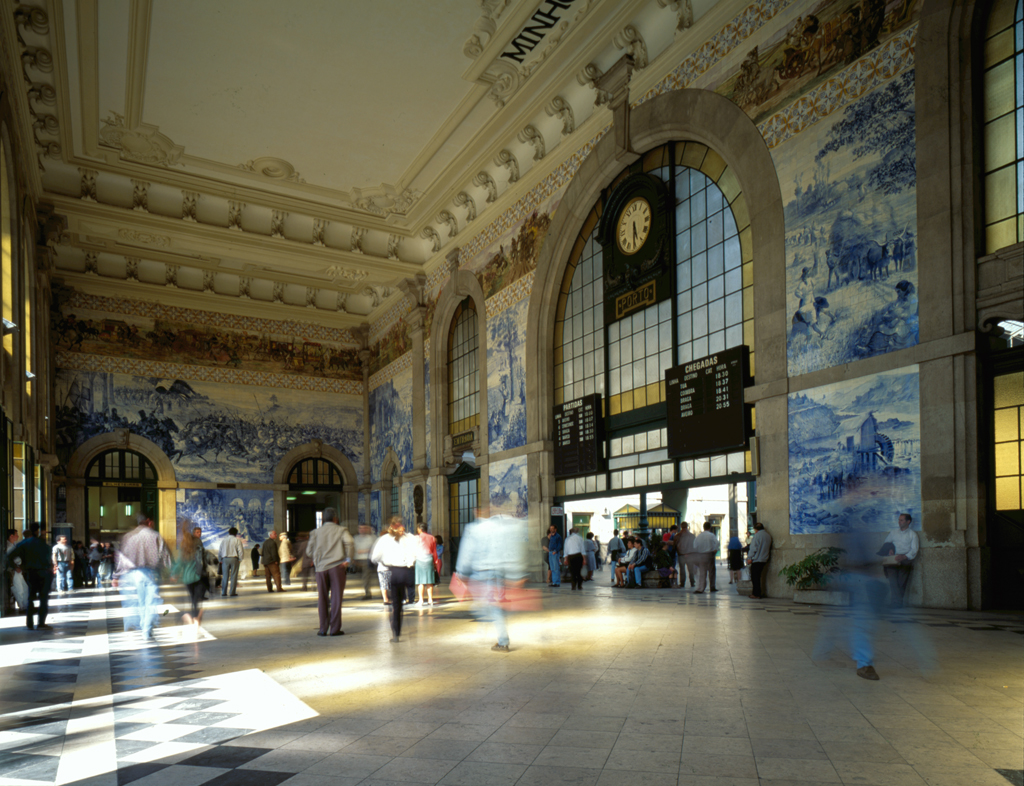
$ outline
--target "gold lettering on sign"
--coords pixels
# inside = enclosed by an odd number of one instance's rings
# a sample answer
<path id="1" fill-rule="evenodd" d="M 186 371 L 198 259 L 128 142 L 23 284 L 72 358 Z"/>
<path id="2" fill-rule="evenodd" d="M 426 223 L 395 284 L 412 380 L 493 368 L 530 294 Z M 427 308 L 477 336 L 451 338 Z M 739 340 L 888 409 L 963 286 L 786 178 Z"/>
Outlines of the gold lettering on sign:
<path id="1" fill-rule="evenodd" d="M 641 307 L 656 303 L 656 283 L 652 281 L 634 290 L 618 297 L 615 302 L 615 306 L 616 320 L 635 310 Z"/>

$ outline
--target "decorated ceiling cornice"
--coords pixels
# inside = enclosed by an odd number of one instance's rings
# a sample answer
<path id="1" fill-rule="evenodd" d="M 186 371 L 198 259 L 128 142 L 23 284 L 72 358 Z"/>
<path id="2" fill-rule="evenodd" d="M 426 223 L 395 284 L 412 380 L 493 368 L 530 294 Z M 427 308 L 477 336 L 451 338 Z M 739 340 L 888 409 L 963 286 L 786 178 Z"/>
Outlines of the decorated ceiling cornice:
<path id="1" fill-rule="evenodd" d="M 430 108 L 430 100 L 396 129 L 384 122 L 410 73 L 377 75 L 390 90 L 372 105 L 347 107 L 352 113 L 382 116 L 363 146 L 337 152 L 315 124 L 325 104 L 344 100 L 344 84 L 330 101 L 309 93 L 310 118 L 292 117 L 282 146 L 269 137 L 284 124 L 271 103 L 254 124 L 233 127 L 223 141 L 210 136 L 209 127 L 181 122 L 183 109 L 194 110 L 203 122 L 211 106 L 183 72 L 170 80 L 168 57 L 168 42 L 187 41 L 199 64 L 212 55 L 201 40 L 175 38 L 176 13 L 148 0 L 129 3 L 128 18 L 111 27 L 97 0 L 34 0 L 13 6 L 2 20 L 6 62 L 22 71 L 26 93 L 16 98 L 37 148 L 39 167 L 31 176 L 35 193 L 69 221 L 54 271 L 85 292 L 116 285 L 121 295 L 155 299 L 206 292 L 220 309 L 248 312 L 247 300 L 288 309 L 311 309 L 342 326 L 369 320 L 399 298 L 398 281 L 434 268 L 459 234 L 479 231 L 592 139 L 610 120 L 599 78 L 626 53 L 633 58 L 636 89 L 647 89 L 678 60 L 695 18 L 725 16 L 738 10 L 679 0 L 484 0 L 468 15 L 462 3 L 433 3 L 433 21 L 396 15 L 385 28 L 396 43 L 463 25 L 454 55 L 435 69 L 426 57 L 418 63 L 448 103 Z M 411 136 L 419 147 L 395 179 L 339 189 L 329 167 L 318 173 L 317 152 L 330 150 L 334 161 L 358 161 L 376 139 L 387 149 L 393 138 Z M 268 34 L 255 20 L 240 20 L 238 32 L 222 28 L 224 55 L 241 68 L 264 57 L 255 43 L 247 48 L 236 40 L 241 33 Z M 356 1 L 338 5 L 368 24 L 387 9 Z M 302 94 L 305 80 L 282 60 L 273 64 Z M 226 21 L 214 3 L 203 5 L 213 26 Z M 383 40 L 368 35 L 364 49 L 376 56 Z M 274 5 L 253 0 L 269 14 Z"/>

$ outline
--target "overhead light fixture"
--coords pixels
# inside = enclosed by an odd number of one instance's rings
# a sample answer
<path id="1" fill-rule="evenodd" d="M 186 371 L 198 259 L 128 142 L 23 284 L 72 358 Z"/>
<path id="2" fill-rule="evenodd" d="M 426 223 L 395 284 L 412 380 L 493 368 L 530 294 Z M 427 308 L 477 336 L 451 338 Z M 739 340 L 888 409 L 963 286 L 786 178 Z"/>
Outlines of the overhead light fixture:
<path id="1" fill-rule="evenodd" d="M 302 492 L 300 492 L 304 495 L 313 495 L 317 494 L 317 492 L 313 490 L 307 490 Z"/>
<path id="2" fill-rule="evenodd" d="M 105 506 L 101 505 L 100 508 L 100 514 L 101 518 L 105 516 Z"/>
<path id="3" fill-rule="evenodd" d="M 293 501 L 297 500 L 297 497 L 295 496 L 289 496 L 285 499 L 287 499 L 287 501 Z"/>
<path id="4" fill-rule="evenodd" d="M 9 320 L 3 317 L 2 321 L 3 331 L 2 331 L 5 336 L 12 333 L 17 329 L 17 325 Z"/>

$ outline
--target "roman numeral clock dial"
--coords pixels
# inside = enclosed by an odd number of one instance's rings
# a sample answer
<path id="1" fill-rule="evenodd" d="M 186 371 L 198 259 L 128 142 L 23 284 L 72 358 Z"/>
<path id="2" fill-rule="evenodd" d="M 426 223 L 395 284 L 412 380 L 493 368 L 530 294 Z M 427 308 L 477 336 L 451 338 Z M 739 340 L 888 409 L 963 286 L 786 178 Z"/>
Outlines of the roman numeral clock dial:
<path id="1" fill-rule="evenodd" d="M 631 200 L 623 210 L 618 220 L 617 233 L 617 243 L 622 254 L 633 255 L 643 246 L 650 232 L 652 216 L 651 207 L 647 200 L 640 196 Z"/>

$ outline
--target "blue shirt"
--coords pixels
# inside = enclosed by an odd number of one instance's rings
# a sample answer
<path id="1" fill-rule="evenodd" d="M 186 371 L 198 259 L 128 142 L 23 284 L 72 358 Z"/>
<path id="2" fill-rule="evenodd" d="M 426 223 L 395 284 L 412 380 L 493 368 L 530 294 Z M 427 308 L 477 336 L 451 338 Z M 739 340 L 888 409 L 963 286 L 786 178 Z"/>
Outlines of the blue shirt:
<path id="1" fill-rule="evenodd" d="M 561 553 L 563 549 L 563 544 L 562 537 L 557 532 L 549 537 L 548 548 L 550 553 Z"/>
<path id="2" fill-rule="evenodd" d="M 17 544 L 7 555 L 8 563 L 12 563 L 15 557 L 22 557 L 22 567 L 28 570 L 49 570 L 51 566 L 51 550 L 42 539 L 35 537 L 28 537 Z"/>

